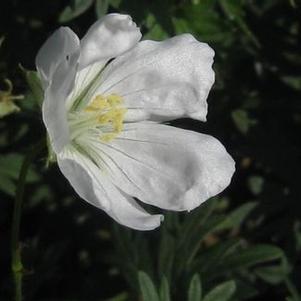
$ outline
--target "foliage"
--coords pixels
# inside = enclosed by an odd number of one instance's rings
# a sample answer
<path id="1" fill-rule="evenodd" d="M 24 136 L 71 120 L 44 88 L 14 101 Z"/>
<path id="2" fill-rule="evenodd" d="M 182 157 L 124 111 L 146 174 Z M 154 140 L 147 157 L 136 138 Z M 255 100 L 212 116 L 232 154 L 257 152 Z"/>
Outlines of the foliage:
<path id="1" fill-rule="evenodd" d="M 299 171 L 301 114 L 300 97 L 301 84 L 300 27 L 300 5 L 297 1 L 279 0 L 252 1 L 238 0 L 171 0 L 167 1 L 109 0 L 21 1 L 1 1 L 0 8 L 0 93 L 7 93 L 4 80 L 10 78 L 14 88 L 10 95 L 25 95 L 24 99 L 17 102 L 18 111 L 0 117 L 0 233 L 0 301 L 11 299 L 9 240 L 13 198 L 23 156 L 27 149 L 45 135 L 40 112 L 42 93 L 34 68 L 34 58 L 43 41 L 60 25 L 69 26 L 81 37 L 94 21 L 108 12 L 129 13 L 142 29 L 145 39 L 159 40 L 188 31 L 213 47 L 216 53 L 214 68 L 216 72 L 216 83 L 209 97 L 209 112 L 207 124 L 184 119 L 173 121 L 172 125 L 215 135 L 226 145 L 235 158 L 237 171 L 229 189 L 220 196 L 212 199 L 190 213 L 165 213 L 165 222 L 160 229 L 149 233 L 132 231 L 116 225 L 100 211 L 80 201 L 59 172 L 55 164 L 46 167 L 47 153 L 43 154 L 31 168 L 28 176 L 22 226 L 22 254 L 27 273 L 25 277 L 25 300 L 64 301 L 98 300 L 117 301 L 165 301 L 176 300 L 201 301 L 279 300 L 300 301 L 301 206 L 299 201 L 301 196 Z"/>
<path id="2" fill-rule="evenodd" d="M 281 249 L 275 246 L 262 244 L 250 245 L 242 233 L 238 234 L 241 228 L 242 216 L 246 217 L 254 208 L 254 203 L 247 203 L 225 215 L 220 212 L 220 200 L 212 199 L 192 213 L 181 215 L 168 214 L 162 229 L 153 239 L 159 242 L 158 247 L 151 253 L 151 247 L 155 242 L 145 238 L 144 234 L 131 232 L 120 227 L 115 227 L 115 233 L 117 245 L 116 249 L 119 254 L 117 263 L 122 269 L 133 289 L 137 289 L 137 273 L 139 277 L 139 282 L 144 300 L 158 300 L 163 281 L 167 281 L 166 286 L 171 287 L 171 300 L 185 300 L 188 290 L 188 300 L 201 300 L 201 290 L 205 292 L 204 300 L 242 300 L 246 300 L 258 294 L 256 284 L 260 279 L 269 284 L 279 283 L 287 278 L 290 271 L 285 254 Z M 277 271 L 273 278 L 268 271 Z M 223 279 L 228 279 L 226 283 L 221 283 Z M 236 298 L 232 298 L 237 289 Z M 125 262 L 123 258 L 129 258 Z M 153 279 L 147 275 L 152 275 Z"/>

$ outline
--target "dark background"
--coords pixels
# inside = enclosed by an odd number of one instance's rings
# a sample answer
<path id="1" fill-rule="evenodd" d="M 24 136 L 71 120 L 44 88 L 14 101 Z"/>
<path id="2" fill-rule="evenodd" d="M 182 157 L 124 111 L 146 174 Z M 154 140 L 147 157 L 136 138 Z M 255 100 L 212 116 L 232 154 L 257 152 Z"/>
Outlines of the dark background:
<path id="1" fill-rule="evenodd" d="M 22 111 L 0 118 L 0 300 L 12 300 L 12 286 L 10 270 L 10 233 L 13 199 L 17 177 L 24 153 L 45 134 L 39 110 L 18 64 L 33 71 L 35 55 L 46 38 L 59 26 L 69 26 L 81 37 L 95 20 L 106 12 L 129 13 L 141 28 L 145 39 L 161 40 L 188 31 L 201 41 L 209 43 L 216 53 L 214 66 L 216 82 L 209 96 L 209 112 L 207 124 L 187 119 L 173 121 L 173 125 L 213 135 L 223 142 L 236 161 L 237 170 L 230 187 L 217 198 L 210 200 L 193 213 L 185 214 L 169 213 L 163 226 L 158 230 L 147 233 L 140 233 L 118 226 L 102 212 L 79 200 L 54 163 L 47 169 L 45 163 L 47 153 L 42 154 L 35 162 L 29 174 L 25 197 L 21 234 L 23 262 L 27 270 L 24 280 L 24 300 L 92 300 L 104 300 L 122 294 L 113 301 L 142 300 L 137 275 L 138 271 L 146 271 L 158 289 L 164 274 L 168 280 L 173 300 L 186 300 L 190 280 L 195 273 L 199 274 L 205 294 L 224 281 L 234 280 L 236 284 L 236 293 L 228 300 L 300 300 L 301 284 L 300 254 L 301 246 L 301 202 L 300 163 L 301 105 L 300 4 L 296 1 L 275 0 L 245 1 L 223 0 L 116 1 L 2 0 L 0 4 L 0 36 L 5 38 L 0 49 L 0 90 L 6 90 L 4 79 L 9 78 L 14 86 L 13 94 L 25 94 L 25 99 L 17 102 Z M 187 263 L 187 251 L 196 249 L 191 266 Z M 217 230 L 213 225 L 230 217 L 230 222 Z M 255 209 L 247 211 L 248 205 L 257 203 Z M 236 208 L 242 208 L 233 218 Z"/>

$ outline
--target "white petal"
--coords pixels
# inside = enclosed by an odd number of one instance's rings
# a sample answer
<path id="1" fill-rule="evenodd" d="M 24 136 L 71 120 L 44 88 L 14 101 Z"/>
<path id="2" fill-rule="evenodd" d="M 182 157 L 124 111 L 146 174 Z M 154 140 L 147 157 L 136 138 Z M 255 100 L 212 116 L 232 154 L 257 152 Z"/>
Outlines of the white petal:
<path id="1" fill-rule="evenodd" d="M 220 142 L 211 136 L 154 123 L 134 123 L 126 125 L 123 133 L 109 144 L 101 144 L 100 138 L 91 139 L 90 143 L 110 167 L 105 169 L 111 180 L 125 192 L 137 198 L 146 203 L 170 210 L 191 210 L 209 198 L 219 193 L 229 185 L 233 173 L 235 169 L 233 160 Z"/>
<path id="2" fill-rule="evenodd" d="M 104 66 L 107 61 L 125 52 L 135 46 L 141 38 L 140 30 L 128 15 L 116 14 L 108 14 L 92 25 L 84 37 L 81 41 L 81 46 L 80 69 L 82 69 L 95 62 L 101 62 Z"/>
<path id="3" fill-rule="evenodd" d="M 119 223 L 134 229 L 141 230 L 150 230 L 159 226 L 163 217 L 160 215 L 150 215 L 141 207 L 137 204 L 135 200 L 123 193 L 117 188 L 107 179 L 96 165 L 86 157 L 78 153 L 68 151 L 64 151 L 58 158 L 58 163 L 61 170 L 80 197 L 84 199 L 91 204 L 103 210 Z"/>
<path id="4" fill-rule="evenodd" d="M 95 90 L 95 85 L 96 87 L 100 78 L 100 74 L 103 68 L 103 64 L 98 62 L 92 64 L 77 72 L 75 80 L 74 88 L 69 96 L 67 100 L 67 110 L 74 110 L 79 109 L 87 104 L 90 100 L 91 94 L 90 90 Z"/>
<path id="5" fill-rule="evenodd" d="M 66 56 L 71 57 L 75 52 L 78 57 L 79 45 L 79 40 L 75 33 L 71 29 L 67 27 L 61 27 L 52 34 L 46 41 L 40 49 L 36 57 L 36 66 L 38 71 L 44 87 L 48 86 L 49 83 L 52 79 L 53 75 L 57 68 L 61 63 L 66 61 Z"/>
<path id="6" fill-rule="evenodd" d="M 63 27 L 55 32 L 44 44 L 38 54 L 36 60 L 37 69 L 44 84 L 44 100 L 42 109 L 43 119 L 47 129 L 53 149 L 57 153 L 69 142 L 69 130 L 67 122 L 65 103 L 68 96 L 74 85 L 74 81 L 76 73 L 79 54 L 79 39 L 69 28 Z"/>
<path id="7" fill-rule="evenodd" d="M 134 48 L 128 52 L 112 61 L 105 69 L 102 76 L 102 82 L 98 90 L 95 94 L 110 94 L 115 93 L 124 97 L 128 111 L 127 120 L 134 121 L 146 119 L 156 120 L 168 120 L 183 117 L 190 117 L 204 121 L 206 120 L 207 108 L 207 104 L 206 100 L 211 87 L 214 81 L 214 74 L 212 67 L 214 52 L 208 45 L 197 41 L 194 37 L 189 34 L 184 34 L 161 42 L 149 41 L 142 41 Z"/>

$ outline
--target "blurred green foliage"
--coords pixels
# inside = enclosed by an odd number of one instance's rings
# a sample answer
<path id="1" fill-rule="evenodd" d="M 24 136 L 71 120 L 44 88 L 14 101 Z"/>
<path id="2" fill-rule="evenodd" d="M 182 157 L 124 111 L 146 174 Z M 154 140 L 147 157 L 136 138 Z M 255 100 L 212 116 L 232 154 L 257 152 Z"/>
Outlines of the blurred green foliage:
<path id="1" fill-rule="evenodd" d="M 117 301 L 163 301 L 176 300 L 201 301 L 277 300 L 300 301 L 301 285 L 301 205 L 300 168 L 301 98 L 301 62 L 300 47 L 301 33 L 300 2 L 290 0 L 166 0 L 67 0 L 63 1 L 11 0 L 0 3 L 0 89 L 3 96 L 7 89 L 4 80 L 9 78 L 14 86 L 13 95 L 26 95 L 17 104 L 21 111 L 0 118 L 0 240 L 0 300 L 10 300 L 12 295 L 9 243 L 13 198 L 20 166 L 25 152 L 46 133 L 41 121 L 40 107 L 42 98 L 35 72 L 26 70 L 34 70 L 34 58 L 41 44 L 59 25 L 69 26 L 81 37 L 95 20 L 108 12 L 129 13 L 141 28 L 145 39 L 160 40 L 186 31 L 212 46 L 216 53 L 214 68 L 216 72 L 216 82 L 209 98 L 209 113 L 207 124 L 184 119 L 172 122 L 173 125 L 215 135 L 225 144 L 237 162 L 237 171 L 230 187 L 220 196 L 210 200 L 191 213 L 168 213 L 160 230 L 144 233 L 129 230 L 115 224 L 102 212 L 79 200 L 55 165 L 46 168 L 46 154 L 42 155 L 31 168 L 28 179 L 22 225 L 22 254 L 27 273 L 24 284 L 25 300 L 88 301 L 104 300 Z"/>

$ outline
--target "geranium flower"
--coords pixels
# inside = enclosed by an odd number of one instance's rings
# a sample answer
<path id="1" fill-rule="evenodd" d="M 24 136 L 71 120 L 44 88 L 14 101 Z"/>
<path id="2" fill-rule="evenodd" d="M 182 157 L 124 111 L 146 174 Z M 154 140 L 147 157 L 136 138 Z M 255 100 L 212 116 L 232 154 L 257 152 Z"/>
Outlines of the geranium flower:
<path id="1" fill-rule="evenodd" d="M 234 169 L 234 162 L 221 143 L 211 136 L 173 127 L 160 122 L 182 117 L 189 117 L 206 122 L 207 106 L 206 99 L 214 80 L 214 73 L 212 67 L 214 52 L 207 44 L 201 43 L 189 34 L 180 35 L 161 42 L 147 40 L 139 42 L 141 35 L 139 29 L 128 15 L 110 14 L 97 21 L 88 31 L 81 41 L 69 27 L 61 27 L 43 45 L 36 58 L 36 66 L 44 88 L 43 117 L 50 139 L 52 147 L 57 156 L 58 166 L 80 197 L 95 206 L 102 209 L 119 223 L 135 229 L 150 230 L 160 225 L 163 215 L 152 215 L 145 211 L 133 197 L 145 203 L 165 209 L 179 211 L 192 210 L 206 200 L 222 191 L 230 182 Z"/>

